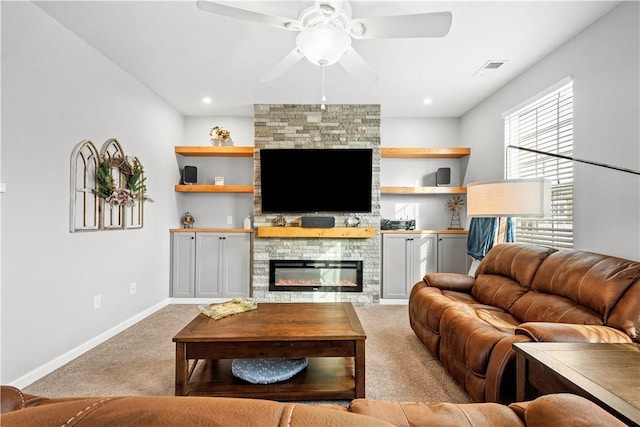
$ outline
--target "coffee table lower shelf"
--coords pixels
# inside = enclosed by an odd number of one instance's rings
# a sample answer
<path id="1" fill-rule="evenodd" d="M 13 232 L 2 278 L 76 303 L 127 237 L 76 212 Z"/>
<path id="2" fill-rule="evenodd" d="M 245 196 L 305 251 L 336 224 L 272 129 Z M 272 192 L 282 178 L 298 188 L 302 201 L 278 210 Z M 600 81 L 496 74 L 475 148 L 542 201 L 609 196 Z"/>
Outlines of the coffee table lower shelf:
<path id="1" fill-rule="evenodd" d="M 191 374 L 188 383 L 188 395 L 227 397 L 256 398 L 275 400 L 349 400 L 354 399 L 355 391 L 354 368 L 353 358 L 347 357 L 324 357 L 320 358 L 309 358 L 308 366 L 301 372 L 289 380 L 272 384 L 253 384 L 233 376 L 231 370 L 231 359 L 192 361 Z"/>

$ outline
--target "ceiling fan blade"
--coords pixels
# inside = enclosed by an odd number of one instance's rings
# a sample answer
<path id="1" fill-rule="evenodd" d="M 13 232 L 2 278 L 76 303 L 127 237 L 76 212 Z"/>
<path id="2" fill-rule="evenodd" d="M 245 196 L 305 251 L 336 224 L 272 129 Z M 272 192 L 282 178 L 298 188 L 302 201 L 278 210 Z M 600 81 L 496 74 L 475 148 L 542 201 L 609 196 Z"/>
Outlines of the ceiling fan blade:
<path id="1" fill-rule="evenodd" d="M 338 62 L 350 75 L 356 79 L 363 79 L 373 83 L 377 82 L 380 79 L 375 71 L 351 46 Z"/>
<path id="2" fill-rule="evenodd" d="M 304 59 L 304 54 L 295 48 L 290 52 L 279 62 L 259 80 L 262 82 L 266 82 L 271 81 L 275 79 L 289 70 L 299 62 L 303 57 Z"/>
<path id="3" fill-rule="evenodd" d="M 420 14 L 352 19 L 349 28 L 351 36 L 356 39 L 404 38 L 419 38 L 442 37 L 446 36 L 450 29 L 453 15 L 449 12 L 438 12 L 436 13 L 424 13 Z M 362 29 L 362 34 L 358 34 L 360 29 Z"/>
<path id="4" fill-rule="evenodd" d="M 276 16 L 269 15 L 244 9 L 234 7 L 225 5 L 210 1 L 203 0 L 199 0 L 195 3 L 199 9 L 215 14 L 237 19 L 256 23 L 269 25 L 277 28 L 289 30 L 298 30 L 302 28 L 302 26 L 296 19 L 292 19 Z"/>

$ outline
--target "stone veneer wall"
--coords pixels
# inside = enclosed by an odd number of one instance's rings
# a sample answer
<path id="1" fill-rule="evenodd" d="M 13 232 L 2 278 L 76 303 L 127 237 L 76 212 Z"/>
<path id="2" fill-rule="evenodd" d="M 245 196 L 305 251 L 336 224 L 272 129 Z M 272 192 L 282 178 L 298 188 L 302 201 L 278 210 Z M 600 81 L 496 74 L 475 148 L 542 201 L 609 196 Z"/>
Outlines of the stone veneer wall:
<path id="1" fill-rule="evenodd" d="M 263 215 L 261 211 L 260 162 L 260 148 L 373 148 L 372 183 L 372 213 L 359 214 L 362 227 L 373 227 L 377 230 L 375 238 L 365 239 L 286 238 L 264 238 L 254 237 L 252 295 L 258 302 L 308 302 L 312 301 L 337 302 L 349 302 L 363 304 L 379 302 L 381 290 L 381 255 L 379 229 L 380 217 L 380 105 L 327 105 L 324 111 L 317 105 L 254 105 L 254 143 L 255 147 L 254 164 L 254 222 L 255 226 L 270 225 L 276 215 Z M 291 292 L 285 291 L 269 292 L 269 259 L 277 260 L 288 259 L 356 260 L 363 260 L 363 292 Z M 349 214 L 335 213 L 336 226 L 344 226 Z M 300 216 L 284 216 L 289 223 Z"/>

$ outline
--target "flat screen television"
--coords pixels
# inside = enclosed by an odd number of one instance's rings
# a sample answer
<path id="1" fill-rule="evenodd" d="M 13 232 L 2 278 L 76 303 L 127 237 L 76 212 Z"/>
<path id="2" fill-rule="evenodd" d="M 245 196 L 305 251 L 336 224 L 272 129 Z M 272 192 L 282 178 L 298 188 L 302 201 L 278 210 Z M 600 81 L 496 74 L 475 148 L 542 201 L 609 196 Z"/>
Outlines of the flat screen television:
<path id="1" fill-rule="evenodd" d="M 260 156 L 262 213 L 362 213 L 371 212 L 372 172 L 372 149 L 260 149 Z"/>

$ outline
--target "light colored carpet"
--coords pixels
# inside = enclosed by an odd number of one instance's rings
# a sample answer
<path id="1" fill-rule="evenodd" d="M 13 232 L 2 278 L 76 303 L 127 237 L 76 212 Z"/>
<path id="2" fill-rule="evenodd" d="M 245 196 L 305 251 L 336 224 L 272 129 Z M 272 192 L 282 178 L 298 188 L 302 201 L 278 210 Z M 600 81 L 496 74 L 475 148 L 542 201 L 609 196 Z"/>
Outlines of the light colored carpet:
<path id="1" fill-rule="evenodd" d="M 199 313 L 197 305 L 169 305 L 41 379 L 24 388 L 25 392 L 49 397 L 127 395 L 174 395 L 175 347 L 172 337 Z M 417 338 L 409 326 L 407 305 L 375 305 L 355 308 L 367 335 L 366 346 L 366 398 L 405 401 L 444 401 L 458 403 L 467 403 L 471 400 Z"/>

